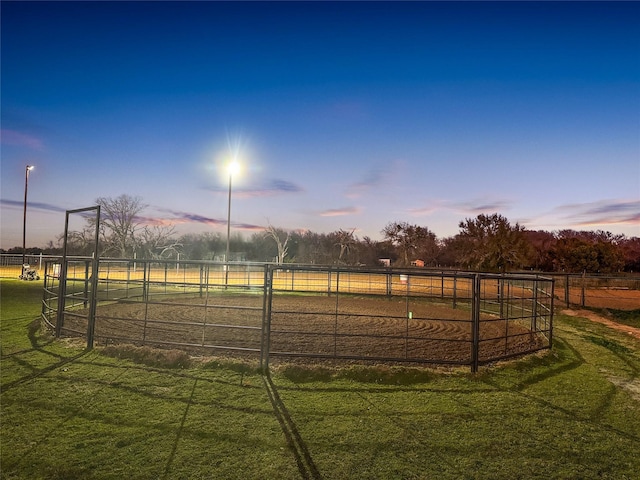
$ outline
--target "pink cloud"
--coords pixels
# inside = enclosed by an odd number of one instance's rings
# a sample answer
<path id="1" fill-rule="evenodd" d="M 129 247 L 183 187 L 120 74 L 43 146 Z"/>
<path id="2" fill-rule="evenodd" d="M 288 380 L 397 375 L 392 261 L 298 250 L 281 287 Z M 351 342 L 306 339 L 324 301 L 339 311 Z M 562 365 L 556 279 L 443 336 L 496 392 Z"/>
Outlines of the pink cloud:
<path id="1" fill-rule="evenodd" d="M 155 208 L 159 211 L 170 214 L 170 217 L 139 217 L 139 220 L 149 225 L 168 225 L 191 224 L 202 224 L 214 226 L 224 226 L 228 223 L 226 219 L 216 219 L 188 212 L 184 212 L 163 208 Z M 265 230 L 263 226 L 245 223 L 241 223 L 231 222 L 233 228 L 251 231 L 258 231 Z"/>
<path id="2" fill-rule="evenodd" d="M 14 130 L 8 129 L 0 129 L 0 140 L 1 144 L 27 147 L 36 150 L 42 150 L 44 146 L 41 140 L 31 135 Z"/>
<path id="3" fill-rule="evenodd" d="M 581 204 L 575 204 L 560 206 L 557 210 L 562 212 L 566 212 L 565 220 L 572 221 L 576 225 L 587 227 L 587 226 L 610 225 L 640 225 L 640 201 L 636 200 L 601 200 L 603 201 Z"/>
<path id="4" fill-rule="evenodd" d="M 409 209 L 409 213 L 412 215 L 419 216 L 429 215 L 437 211 L 439 207 L 440 206 L 434 206 L 430 207 L 426 207 Z"/>
<path id="5" fill-rule="evenodd" d="M 330 209 L 320 212 L 320 216 L 326 217 L 341 216 L 354 214 L 359 213 L 360 209 L 356 207 L 343 207 L 345 208 L 334 209 Z"/>

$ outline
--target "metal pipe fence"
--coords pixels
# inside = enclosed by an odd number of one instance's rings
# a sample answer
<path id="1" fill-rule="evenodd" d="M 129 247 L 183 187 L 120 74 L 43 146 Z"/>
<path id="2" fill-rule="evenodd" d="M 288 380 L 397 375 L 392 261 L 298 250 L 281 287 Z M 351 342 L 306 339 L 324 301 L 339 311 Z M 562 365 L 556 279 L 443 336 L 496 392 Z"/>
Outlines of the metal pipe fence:
<path id="1" fill-rule="evenodd" d="M 92 278 L 93 258 L 78 258 L 48 261 L 45 266 L 42 317 L 58 335 L 87 336 L 87 346 L 122 342 L 184 349 L 200 353 L 244 354 L 258 357 L 265 369 L 273 358 L 319 358 L 323 359 L 469 365 L 474 372 L 482 364 L 551 347 L 554 298 L 554 279 L 534 275 L 497 275 L 419 270 L 365 269 L 248 263 L 174 262 L 99 259 L 95 271 L 98 279 Z"/>
<path id="2" fill-rule="evenodd" d="M 542 272 L 541 275 L 554 278 L 557 305 L 566 308 L 583 307 L 628 310 L 640 309 L 640 274 L 612 274 L 604 275 Z M 198 265 L 204 262 L 178 261 L 156 262 L 157 266 L 151 268 L 152 278 L 159 281 L 166 279 L 167 284 L 176 283 L 184 285 L 198 283 L 200 273 Z M 143 266 L 149 261 L 125 259 L 127 260 L 111 260 L 108 267 L 111 271 L 109 277 L 115 289 L 118 280 L 126 280 L 132 284 L 135 279 L 143 280 Z M 19 278 L 22 271 L 22 254 L 0 254 L 0 278 Z M 433 283 L 422 286 L 429 294 L 433 294 L 440 289 L 441 296 L 470 295 L 468 287 L 465 293 L 464 286 L 437 282 L 437 275 L 433 275 Z M 60 261 L 60 256 L 40 255 L 26 255 L 26 261 L 43 276 L 45 263 Z M 361 277 L 363 284 L 368 285 L 372 293 L 387 293 L 388 286 L 374 279 L 366 278 L 355 269 L 351 275 L 354 277 L 353 288 L 357 289 L 355 279 Z M 286 277 L 291 283 L 291 288 L 305 288 L 305 273 L 295 272 L 293 276 Z M 317 280 L 307 278 L 308 288 L 315 290 L 323 287 L 316 284 Z M 253 277 L 245 282 L 249 284 L 263 281 L 259 278 Z M 441 270 L 429 270 L 438 274 L 449 274 L 453 271 Z M 412 293 L 419 294 L 415 285 Z M 409 272 L 419 271 L 423 269 L 413 269 Z M 241 268 L 236 275 L 240 276 Z"/>
<path id="3" fill-rule="evenodd" d="M 606 275 L 582 274 L 566 274 L 553 273 L 545 275 L 553 277 L 556 281 L 556 288 L 559 301 L 564 307 L 581 307 L 604 308 L 627 310 L 640 309 L 640 275 Z"/>

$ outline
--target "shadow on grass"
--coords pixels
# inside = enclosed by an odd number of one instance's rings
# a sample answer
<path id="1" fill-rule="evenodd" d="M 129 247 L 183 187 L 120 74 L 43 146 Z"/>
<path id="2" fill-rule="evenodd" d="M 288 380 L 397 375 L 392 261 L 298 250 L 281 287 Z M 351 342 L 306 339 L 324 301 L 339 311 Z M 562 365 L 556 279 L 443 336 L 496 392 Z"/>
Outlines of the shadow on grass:
<path id="1" fill-rule="evenodd" d="M 33 371 L 34 372 L 0 386 L 0 390 L 4 392 L 14 387 L 39 377 L 66 365 L 72 363 L 86 355 L 89 352 L 86 350 L 76 355 L 68 357 L 45 350 L 44 348 L 55 341 L 55 337 L 45 336 L 37 336 L 40 331 L 40 323 L 38 318 L 29 324 L 28 331 L 28 335 L 32 348 L 19 351 L 2 357 L 2 359 L 10 358 L 15 362 Z M 43 368 L 37 369 L 27 362 L 20 359 L 19 356 L 25 354 L 35 352 L 52 357 L 57 360 L 52 364 Z M 46 341 L 42 342 L 43 338 Z"/>
<path id="2" fill-rule="evenodd" d="M 308 367 L 296 365 L 288 365 L 280 370 L 283 376 L 294 383 L 299 384 L 303 383 L 324 382 L 339 379 L 352 380 L 360 383 L 381 385 L 406 386 L 427 383 L 438 377 L 433 371 L 419 368 L 379 366 L 365 366 L 353 365 L 335 369 L 316 366 Z"/>
<path id="3" fill-rule="evenodd" d="M 166 465 L 164 473 L 163 478 L 171 478 L 170 475 L 171 467 L 183 433 L 185 424 L 188 414 L 190 408 L 193 403 L 194 394 L 198 382 L 197 378 L 193 384 L 190 396 L 184 411 L 176 436 L 173 446 Z"/>
<path id="4" fill-rule="evenodd" d="M 31 352 L 35 350 L 41 350 L 42 347 L 53 343 L 55 339 L 53 336 L 47 336 L 46 341 L 42 342 L 38 337 L 37 334 L 40 330 L 40 323 L 38 318 L 28 324 L 27 329 L 27 336 L 31 344 L 31 348 L 27 348 L 20 350 L 14 351 L 8 354 L 2 354 L 0 358 L 4 359 L 13 357 L 22 354 Z M 8 319 L 2 319 L 2 322 L 21 321 L 25 321 L 32 317 L 16 317 Z M 48 352 L 43 352 L 44 353 L 50 353 Z"/>
<path id="5" fill-rule="evenodd" d="M 640 440 L 639 436 L 608 425 L 600 421 L 602 415 L 611 404 L 617 392 L 616 388 L 612 385 L 600 403 L 590 415 L 580 415 L 571 409 L 555 404 L 549 399 L 524 392 L 527 388 L 580 367 L 587 362 L 579 351 L 567 341 L 556 340 L 554 345 L 555 355 L 551 355 L 541 358 L 520 362 L 513 368 L 517 371 L 525 374 L 525 378 L 521 381 L 511 384 L 505 384 L 493 376 L 480 376 L 478 380 L 500 391 L 512 392 L 552 410 L 558 412 L 575 421 L 589 423 L 626 439 L 636 441 Z M 538 366 L 545 366 L 544 371 L 538 374 L 531 374 L 526 377 L 526 372 Z M 634 370 L 634 378 L 638 375 Z"/>
<path id="6" fill-rule="evenodd" d="M 8 472 L 19 472 L 22 463 L 33 461 L 40 448 L 62 431 L 65 425 L 77 418 L 103 425 L 110 425 L 112 430 L 116 432 L 131 428 L 148 430 L 161 437 L 173 437 L 170 451 L 163 465 L 155 478 L 175 478 L 173 470 L 176 457 L 179 456 L 180 446 L 185 437 L 202 436 L 187 425 L 190 413 L 195 406 L 204 406 L 240 412 L 251 415 L 273 414 L 272 410 L 266 402 L 261 408 L 233 404 L 208 398 L 199 400 L 195 398 L 196 390 L 207 384 L 221 384 L 264 391 L 264 387 L 258 384 L 254 387 L 243 386 L 239 374 L 234 382 L 199 377 L 194 371 L 186 370 L 166 369 L 130 364 L 115 364 L 85 360 L 78 361 L 75 357 L 67 362 L 75 360 L 75 365 L 82 368 L 73 375 L 70 369 L 55 378 L 58 388 L 64 389 L 68 386 L 82 384 L 84 390 L 94 392 L 81 402 L 69 404 L 56 402 L 47 403 L 46 410 L 51 417 L 60 419 L 45 430 L 40 438 L 32 438 L 30 445 L 20 445 L 24 452 L 11 462 L 7 462 L 3 467 Z M 180 404 L 181 412 L 180 421 L 176 424 L 170 421 L 155 423 L 150 426 L 146 417 L 140 416 L 134 419 L 126 417 L 115 417 L 103 410 L 98 402 L 111 390 L 116 397 L 144 398 L 169 402 L 173 404 Z M 136 372 L 128 377 L 136 379 L 138 375 L 160 374 L 169 376 L 176 381 L 181 380 L 189 382 L 189 395 L 164 395 L 146 384 L 142 385 L 134 380 L 128 382 L 123 376 Z M 76 469 L 43 464 L 42 469 L 48 473 L 43 478 L 61 479 L 90 478 L 90 473 L 81 466 Z M 103 378 L 90 378 L 83 367 L 95 367 Z M 58 368 L 60 363 L 46 369 Z M 260 444 L 254 444 L 253 448 L 259 448 Z"/>
<path id="7" fill-rule="evenodd" d="M 270 375 L 267 371 L 263 376 L 264 384 L 275 414 L 285 436 L 288 445 L 294 455 L 297 466 L 302 478 L 315 480 L 323 478 L 322 477 L 306 445 L 289 413 L 279 395 L 276 387 L 273 383 Z"/>
<path id="8" fill-rule="evenodd" d="M 585 360 L 579 352 L 569 344 L 556 339 L 554 347 L 554 353 L 541 358 L 531 359 L 527 361 L 523 361 L 516 366 L 516 370 L 521 371 L 527 370 L 534 366 L 543 366 L 547 369 L 538 374 L 529 376 L 519 383 L 514 386 L 512 390 L 521 391 L 526 388 L 549 379 L 580 367 L 585 363 Z"/>

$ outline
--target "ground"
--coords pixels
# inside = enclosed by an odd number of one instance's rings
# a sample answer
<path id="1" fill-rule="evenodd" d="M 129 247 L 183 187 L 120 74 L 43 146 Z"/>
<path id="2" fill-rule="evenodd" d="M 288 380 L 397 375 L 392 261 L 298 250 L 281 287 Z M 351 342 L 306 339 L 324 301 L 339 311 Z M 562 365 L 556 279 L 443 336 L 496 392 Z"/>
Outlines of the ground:
<path id="1" fill-rule="evenodd" d="M 586 318 L 592 321 L 597 322 L 619 331 L 624 332 L 637 339 L 640 339 L 640 329 L 615 322 L 608 319 L 589 310 L 579 309 L 564 309 L 561 313 L 571 316 Z"/>
<path id="2" fill-rule="evenodd" d="M 419 299 L 406 299 L 356 296 L 296 295 L 273 296 L 269 342 L 271 355 L 358 358 L 470 365 L 472 359 L 473 326 L 470 309 Z M 95 336 L 97 345 L 123 342 L 184 348 L 195 352 L 230 351 L 260 352 L 263 334 L 262 296 L 235 294 L 146 303 L 128 302 L 97 306 Z M 545 346 L 545 339 L 530 333 L 531 319 L 500 320 L 497 316 L 482 314 L 479 334 L 479 361 L 487 361 L 504 356 L 523 353 Z M 65 329 L 82 335 L 86 330 L 86 311 L 78 311 L 78 315 L 65 317 Z"/>

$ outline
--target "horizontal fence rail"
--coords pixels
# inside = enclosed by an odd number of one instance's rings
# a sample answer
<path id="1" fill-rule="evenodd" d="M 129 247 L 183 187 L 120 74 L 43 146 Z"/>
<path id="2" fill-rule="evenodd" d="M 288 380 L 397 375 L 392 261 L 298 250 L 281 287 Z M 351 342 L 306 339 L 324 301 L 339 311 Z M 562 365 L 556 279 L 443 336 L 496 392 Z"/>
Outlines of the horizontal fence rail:
<path id="1" fill-rule="evenodd" d="M 570 308 L 580 307 L 628 310 L 640 309 L 640 274 L 596 275 L 592 274 L 554 273 L 543 272 L 538 274 L 555 279 L 556 304 L 561 307 Z M 174 261 L 156 262 L 151 269 L 152 280 L 164 281 L 168 284 L 175 283 L 186 285 L 199 283 L 199 265 L 205 262 Z M 114 289 L 118 280 L 126 281 L 143 280 L 143 266 L 148 261 L 134 260 L 110 260 L 111 264 L 106 267 L 102 264 L 106 259 L 101 259 L 101 267 L 109 270 L 109 279 Z M 22 254 L 0 254 L 0 278 L 18 278 L 22 272 Z M 26 261 L 43 279 L 45 263 L 60 262 L 60 256 L 44 255 L 26 255 Z M 291 282 L 290 288 L 309 288 L 315 290 L 327 287 L 313 284 L 318 280 L 308 279 L 308 287 L 304 283 L 304 273 L 294 272 L 294 276 L 284 277 Z M 442 296 L 460 295 L 464 297 L 463 286 L 440 284 Z M 387 286 L 373 279 L 362 280 L 371 283 L 371 293 L 387 293 Z M 248 284 L 254 284 L 263 280 L 254 272 Z M 424 285 L 425 289 L 433 291 L 437 288 L 434 274 L 434 285 Z M 453 272 L 446 270 L 428 270 L 439 274 L 447 274 Z M 411 270 L 423 271 L 428 269 L 416 268 Z M 249 267 L 241 267 L 237 275 L 244 269 Z M 283 278 L 279 280 L 281 284 L 287 280 Z M 357 277 L 356 268 L 352 276 Z M 230 272 L 236 268 L 230 265 Z M 522 274 L 530 275 L 534 273 L 527 272 Z"/>
<path id="2" fill-rule="evenodd" d="M 461 272 L 436 272 L 423 269 L 398 270 L 262 264 L 254 263 L 168 262 L 75 257 L 45 261 L 42 318 L 59 335 L 86 336 L 89 349 L 95 344 L 126 343 L 184 349 L 194 353 L 256 356 L 266 369 L 272 359 L 318 358 L 322 359 L 467 365 L 475 372 L 480 365 L 551 347 L 554 299 L 554 279 L 535 275 L 495 275 Z"/>

